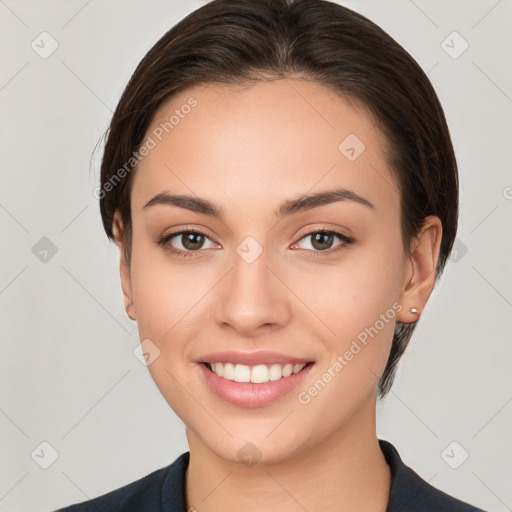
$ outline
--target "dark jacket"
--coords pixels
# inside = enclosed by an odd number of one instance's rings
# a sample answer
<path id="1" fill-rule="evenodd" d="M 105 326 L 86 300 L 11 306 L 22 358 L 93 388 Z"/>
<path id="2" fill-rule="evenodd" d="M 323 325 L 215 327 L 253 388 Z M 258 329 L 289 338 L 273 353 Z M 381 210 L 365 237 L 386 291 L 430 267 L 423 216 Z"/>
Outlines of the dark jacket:
<path id="1" fill-rule="evenodd" d="M 155 471 L 138 480 L 94 499 L 60 509 L 54 512 L 187 512 L 184 492 L 185 474 L 189 460 L 189 451 L 181 455 L 171 464 Z M 390 497 L 386 512 L 485 512 L 480 509 L 454 498 L 435 488 L 425 481 L 415 472 L 403 463 L 395 447 L 387 441 L 378 440 L 391 471 L 391 482 Z"/>

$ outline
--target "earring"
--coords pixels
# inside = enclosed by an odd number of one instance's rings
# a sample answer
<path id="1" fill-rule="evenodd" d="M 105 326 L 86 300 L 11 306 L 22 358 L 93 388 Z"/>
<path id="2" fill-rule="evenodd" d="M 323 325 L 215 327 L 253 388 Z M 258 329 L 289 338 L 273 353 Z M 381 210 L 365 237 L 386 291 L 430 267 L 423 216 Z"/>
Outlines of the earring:
<path id="1" fill-rule="evenodd" d="M 418 314 L 421 312 L 416 308 L 410 308 L 410 312 L 414 314 Z"/>

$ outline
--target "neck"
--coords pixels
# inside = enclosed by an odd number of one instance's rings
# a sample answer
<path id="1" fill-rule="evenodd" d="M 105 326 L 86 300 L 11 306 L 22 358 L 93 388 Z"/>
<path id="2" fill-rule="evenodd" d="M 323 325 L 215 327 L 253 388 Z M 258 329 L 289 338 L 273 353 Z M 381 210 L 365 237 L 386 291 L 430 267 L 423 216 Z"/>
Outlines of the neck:
<path id="1" fill-rule="evenodd" d="M 375 426 L 375 395 L 373 394 L 347 425 L 343 426 L 308 449 L 299 448 L 296 453 L 283 461 L 249 467 L 218 456 L 212 451 L 193 433 L 187 430 L 190 449 L 190 457 L 186 481 L 186 492 L 187 510 L 198 510 L 206 512 L 222 512 L 226 510 L 273 511 L 321 510 L 325 512 L 385 512 L 388 503 L 391 477 L 389 468 L 379 446 Z"/>

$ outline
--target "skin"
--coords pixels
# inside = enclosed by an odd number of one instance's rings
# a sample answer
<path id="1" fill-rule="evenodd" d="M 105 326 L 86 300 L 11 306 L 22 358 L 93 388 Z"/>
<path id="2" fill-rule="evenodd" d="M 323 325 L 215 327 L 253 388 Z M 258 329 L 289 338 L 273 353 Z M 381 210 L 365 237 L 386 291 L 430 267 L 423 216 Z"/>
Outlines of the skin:
<path id="1" fill-rule="evenodd" d="M 244 88 L 218 84 L 196 86 L 176 95 L 159 109 L 147 133 L 155 129 L 192 96 L 199 104 L 138 164 L 131 193 L 133 241 L 130 265 L 121 256 L 120 269 L 125 305 L 137 322 L 141 340 L 150 339 L 161 353 L 147 368 L 164 398 L 185 424 L 191 454 L 186 483 L 187 506 L 201 511 L 264 510 L 385 511 L 391 482 L 389 469 L 378 444 L 375 421 L 376 387 L 389 355 L 395 320 L 410 323 L 419 319 L 409 308 L 423 309 L 432 291 L 441 238 L 441 223 L 437 217 L 427 217 L 422 231 L 404 252 L 400 228 L 400 198 L 385 156 L 386 141 L 366 110 L 316 83 L 289 77 Z M 271 350 L 314 360 L 316 364 L 299 388 L 271 404 L 256 408 L 243 408 L 226 403 L 212 393 L 200 375 L 196 360 L 204 354 L 224 350 L 256 351 Z M 297 394 L 311 387 L 360 334 L 396 303 L 403 307 L 308 404 L 298 403 Z M 347 199 L 278 219 L 272 213 L 284 201 L 337 187 L 349 189 L 373 203 L 374 209 Z M 223 208 L 224 220 L 167 204 L 142 208 L 158 192 L 204 197 Z M 177 236 L 163 247 L 155 243 L 160 235 L 189 228 L 206 231 L 203 247 L 193 258 L 182 258 L 169 252 L 169 246 L 186 251 L 183 236 Z M 322 254 L 309 235 L 324 227 L 357 239 L 348 246 L 335 236 Z M 367 147 L 355 161 L 349 161 L 337 147 L 350 134 L 355 134 Z M 235 250 L 248 235 L 254 238 L 264 250 L 254 262 L 248 264 Z M 249 441 L 262 453 L 257 465 L 244 466 L 236 454 Z M 116 215 L 114 233 L 122 255 L 122 221 Z"/>

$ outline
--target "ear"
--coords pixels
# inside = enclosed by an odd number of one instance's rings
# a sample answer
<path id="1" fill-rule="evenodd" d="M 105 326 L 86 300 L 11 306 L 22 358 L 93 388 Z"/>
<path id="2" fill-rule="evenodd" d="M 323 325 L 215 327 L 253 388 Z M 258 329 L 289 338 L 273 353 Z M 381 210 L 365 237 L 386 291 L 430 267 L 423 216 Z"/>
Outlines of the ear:
<path id="1" fill-rule="evenodd" d="M 412 240 L 407 264 L 405 269 L 403 287 L 398 301 L 404 307 L 397 315 L 397 320 L 403 323 L 412 323 L 418 320 L 432 292 L 434 286 L 442 236 L 442 224 L 438 216 L 429 216 L 425 218 L 423 226 L 417 236 Z M 416 308 L 417 312 L 411 312 L 411 308 Z"/>
<path id="2" fill-rule="evenodd" d="M 131 277 L 130 266 L 125 258 L 125 250 L 123 238 L 124 228 L 120 213 L 117 211 L 114 216 L 112 229 L 114 236 L 115 242 L 119 249 L 120 253 L 120 278 L 124 299 L 124 306 L 128 316 L 133 320 L 136 320 L 133 299 Z"/>

